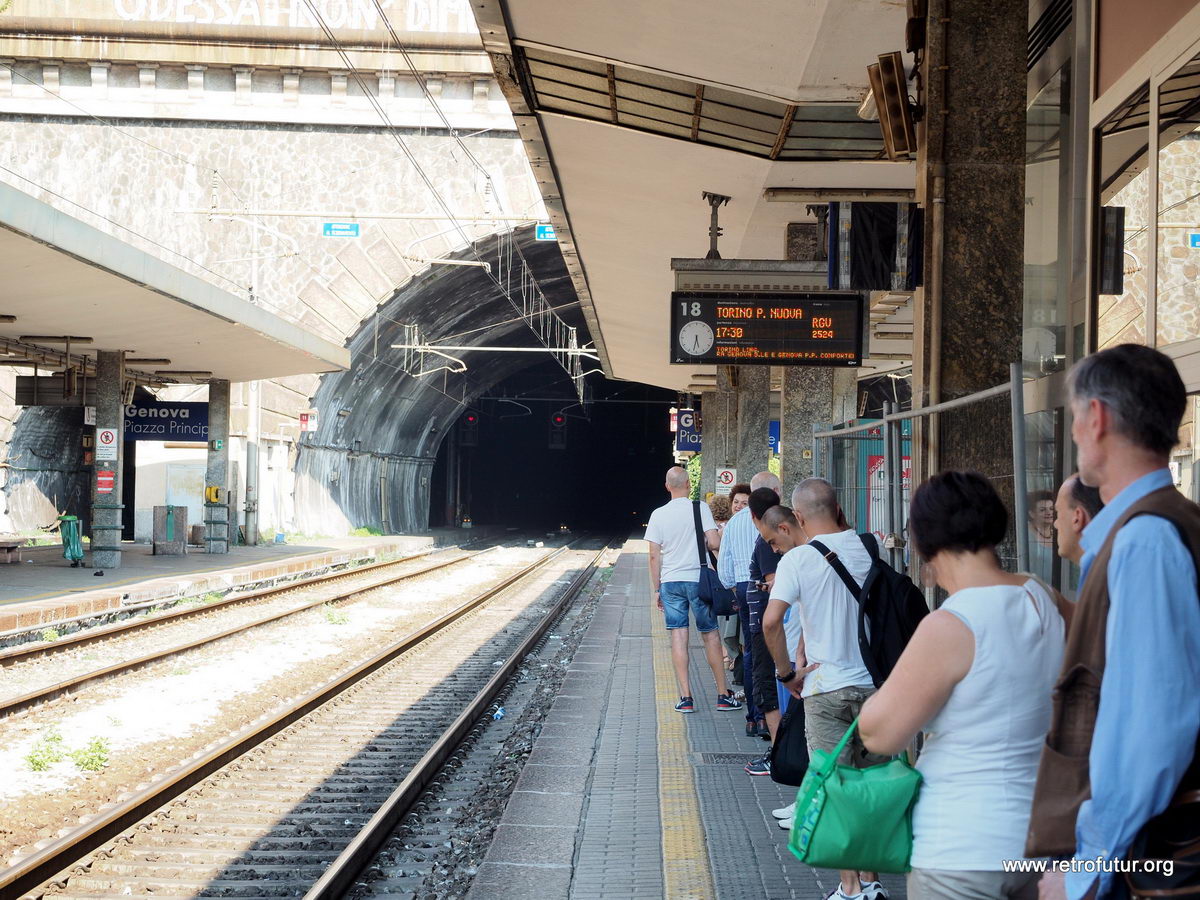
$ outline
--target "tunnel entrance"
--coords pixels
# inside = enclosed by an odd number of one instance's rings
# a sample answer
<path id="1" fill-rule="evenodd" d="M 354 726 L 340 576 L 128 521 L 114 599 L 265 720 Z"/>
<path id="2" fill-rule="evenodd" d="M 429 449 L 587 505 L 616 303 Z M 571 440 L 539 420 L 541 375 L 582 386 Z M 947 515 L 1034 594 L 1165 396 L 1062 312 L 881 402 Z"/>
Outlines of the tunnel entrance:
<path id="1" fill-rule="evenodd" d="M 557 364 L 549 363 L 525 370 L 495 385 L 459 416 L 457 424 L 441 445 L 431 484 L 431 524 L 450 525 L 455 505 L 477 525 L 499 525 L 551 532 L 566 524 L 572 531 L 627 530 L 643 526 L 652 510 L 667 500 L 662 484 L 665 470 L 673 464 L 672 437 L 668 429 L 668 410 L 678 399 L 674 392 L 635 383 L 589 378 L 592 395 L 586 414 Z M 468 413 L 477 414 L 477 422 L 466 421 Z"/>

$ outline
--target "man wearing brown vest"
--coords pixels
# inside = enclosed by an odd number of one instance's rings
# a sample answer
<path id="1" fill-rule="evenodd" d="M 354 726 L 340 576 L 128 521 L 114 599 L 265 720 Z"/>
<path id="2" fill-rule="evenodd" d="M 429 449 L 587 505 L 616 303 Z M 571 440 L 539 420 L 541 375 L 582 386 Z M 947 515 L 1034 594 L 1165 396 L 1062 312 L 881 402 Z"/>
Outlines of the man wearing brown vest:
<path id="1" fill-rule="evenodd" d="M 1200 721 L 1200 600 L 1197 593 L 1197 563 L 1200 559 L 1200 509 L 1176 491 L 1167 465 L 1187 402 L 1185 388 L 1170 358 L 1148 347 L 1125 344 L 1092 355 L 1074 366 L 1069 381 L 1079 473 L 1084 483 L 1099 488 L 1105 507 L 1083 532 L 1082 586 L 1067 641 L 1062 673 L 1054 691 L 1051 727 L 1042 757 L 1032 811 L 1027 854 L 1088 861 L 1123 859 L 1144 827 L 1185 791 L 1200 788 L 1200 765 L 1196 753 Z M 1106 872 L 1090 871 L 1050 872 L 1041 883 L 1042 898 L 1128 897 L 1123 875 Z"/>

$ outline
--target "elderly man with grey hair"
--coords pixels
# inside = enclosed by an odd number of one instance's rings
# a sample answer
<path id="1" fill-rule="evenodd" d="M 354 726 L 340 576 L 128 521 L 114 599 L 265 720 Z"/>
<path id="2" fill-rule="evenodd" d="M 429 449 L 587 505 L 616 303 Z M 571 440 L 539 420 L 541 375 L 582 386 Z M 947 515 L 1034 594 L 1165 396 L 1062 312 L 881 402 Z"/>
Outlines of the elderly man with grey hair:
<path id="1" fill-rule="evenodd" d="M 1173 360 L 1155 349 L 1126 343 L 1088 356 L 1073 367 L 1068 382 L 1080 481 L 1098 489 L 1105 506 L 1082 531 L 1081 589 L 1072 619 L 1036 784 L 1026 853 L 1032 856 L 1069 856 L 1092 863 L 1092 867 L 1058 868 L 1041 879 L 1042 897 L 1128 897 L 1126 886 L 1110 865 L 1128 855 L 1139 858 L 1200 842 L 1200 755 L 1196 754 L 1200 732 L 1200 603 L 1196 568 L 1200 555 L 1200 509 L 1176 490 L 1167 464 L 1189 399 Z M 1200 879 L 1193 867 L 1185 885 L 1143 872 L 1128 876 L 1145 895 L 1195 895 Z"/>
<path id="2" fill-rule="evenodd" d="M 740 709 L 741 704 L 727 687 L 723 653 L 716 619 L 711 604 L 701 600 L 699 595 L 700 557 L 696 527 L 697 512 L 707 551 L 713 551 L 720 545 L 715 521 L 707 504 L 689 500 L 690 484 L 688 473 L 677 465 L 666 472 L 665 487 L 672 500 L 652 513 L 645 534 L 649 547 L 649 575 L 656 606 L 664 614 L 666 627 L 670 633 L 672 660 L 680 692 L 680 700 L 674 708 L 681 713 L 693 713 L 695 709 L 688 670 L 688 629 L 690 612 L 703 641 L 706 657 L 714 676 L 717 691 L 716 708 L 721 711 Z"/>

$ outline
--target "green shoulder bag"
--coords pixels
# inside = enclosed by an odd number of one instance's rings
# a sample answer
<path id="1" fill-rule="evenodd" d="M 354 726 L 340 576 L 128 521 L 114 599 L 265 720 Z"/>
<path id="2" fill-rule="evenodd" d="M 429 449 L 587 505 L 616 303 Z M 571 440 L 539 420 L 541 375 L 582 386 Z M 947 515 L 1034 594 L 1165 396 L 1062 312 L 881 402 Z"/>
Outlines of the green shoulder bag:
<path id="1" fill-rule="evenodd" d="M 912 813 L 922 777 L 902 756 L 883 764 L 861 769 L 837 764 L 837 758 L 851 738 L 858 724 L 857 717 L 832 752 L 814 750 L 809 768 L 798 791 L 789 849 L 800 861 L 817 868 L 895 873 L 909 872 L 912 847 Z"/>

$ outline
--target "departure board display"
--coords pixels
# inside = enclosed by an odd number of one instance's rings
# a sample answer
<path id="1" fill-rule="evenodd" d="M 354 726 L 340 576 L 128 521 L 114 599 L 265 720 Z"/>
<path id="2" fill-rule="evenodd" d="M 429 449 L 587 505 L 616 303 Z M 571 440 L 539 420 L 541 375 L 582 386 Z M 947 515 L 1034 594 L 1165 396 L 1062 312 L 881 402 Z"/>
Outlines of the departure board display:
<path id="1" fill-rule="evenodd" d="M 862 364 L 864 299 L 860 293 L 831 291 L 800 293 L 673 292 L 671 302 L 671 362 L 675 364 L 857 366 Z"/>

